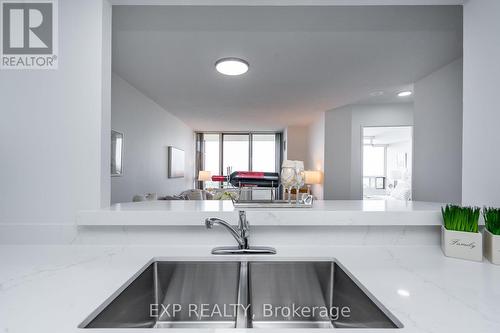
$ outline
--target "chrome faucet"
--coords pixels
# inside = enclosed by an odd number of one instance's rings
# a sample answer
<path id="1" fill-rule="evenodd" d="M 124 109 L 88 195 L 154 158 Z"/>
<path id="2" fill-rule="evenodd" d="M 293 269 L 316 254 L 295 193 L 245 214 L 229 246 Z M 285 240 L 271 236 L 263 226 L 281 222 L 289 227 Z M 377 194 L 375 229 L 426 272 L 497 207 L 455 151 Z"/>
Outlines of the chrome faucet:
<path id="1" fill-rule="evenodd" d="M 229 231 L 238 244 L 238 247 L 231 246 L 217 247 L 212 250 L 212 254 L 276 254 L 276 249 L 269 247 L 253 247 L 249 246 L 249 224 L 247 220 L 245 211 L 239 211 L 239 219 L 237 227 L 231 225 L 227 222 L 218 218 L 209 218 L 205 219 L 205 225 L 207 229 L 212 229 L 215 224 L 222 226 Z"/>
<path id="2" fill-rule="evenodd" d="M 212 229 L 215 224 L 221 225 L 227 229 L 235 239 L 239 245 L 239 249 L 249 249 L 248 243 L 249 229 L 245 211 L 239 211 L 239 221 L 237 229 L 225 221 L 218 218 L 206 218 L 205 223 L 207 229 Z"/>

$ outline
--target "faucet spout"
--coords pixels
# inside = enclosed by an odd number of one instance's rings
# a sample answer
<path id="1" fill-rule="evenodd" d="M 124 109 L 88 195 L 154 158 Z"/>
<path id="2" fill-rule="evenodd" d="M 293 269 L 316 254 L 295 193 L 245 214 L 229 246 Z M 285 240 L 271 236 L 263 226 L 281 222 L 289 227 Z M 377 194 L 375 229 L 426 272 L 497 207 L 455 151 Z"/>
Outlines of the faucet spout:
<path id="1" fill-rule="evenodd" d="M 213 217 L 205 219 L 205 225 L 207 229 L 211 229 L 217 224 L 225 228 L 233 237 L 238 242 L 238 247 L 234 246 L 229 246 L 217 247 L 212 250 L 212 254 L 219 255 L 227 255 L 231 254 L 235 255 L 244 254 L 276 254 L 276 249 L 264 246 L 249 246 L 249 225 L 245 211 L 239 211 L 239 215 L 238 226 L 233 226 L 221 219 Z"/>
<path id="2" fill-rule="evenodd" d="M 249 245 L 248 244 L 246 232 L 246 229 L 244 233 L 243 230 L 236 230 L 235 227 L 231 226 L 230 224 L 223 220 L 218 218 L 209 218 L 205 219 L 205 224 L 207 228 L 208 229 L 212 229 L 215 224 L 217 224 L 227 229 L 237 242 L 240 248 L 245 248 Z"/>

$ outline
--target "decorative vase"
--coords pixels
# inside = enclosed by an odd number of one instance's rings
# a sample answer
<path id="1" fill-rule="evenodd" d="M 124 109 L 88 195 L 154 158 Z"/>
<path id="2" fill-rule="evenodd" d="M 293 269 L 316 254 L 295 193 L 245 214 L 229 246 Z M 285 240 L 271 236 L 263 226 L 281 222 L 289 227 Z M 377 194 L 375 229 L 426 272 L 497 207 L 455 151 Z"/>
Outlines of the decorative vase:
<path id="1" fill-rule="evenodd" d="M 495 235 L 493 234 L 485 228 L 484 233 L 484 254 L 487 259 L 492 263 L 496 265 L 500 265 L 500 235 Z"/>
<path id="2" fill-rule="evenodd" d="M 462 259 L 476 261 L 482 261 L 483 255 L 483 239 L 480 232 L 475 233 L 471 232 L 464 232 L 451 230 L 447 230 L 443 225 L 441 228 L 441 247 L 445 256 Z"/>

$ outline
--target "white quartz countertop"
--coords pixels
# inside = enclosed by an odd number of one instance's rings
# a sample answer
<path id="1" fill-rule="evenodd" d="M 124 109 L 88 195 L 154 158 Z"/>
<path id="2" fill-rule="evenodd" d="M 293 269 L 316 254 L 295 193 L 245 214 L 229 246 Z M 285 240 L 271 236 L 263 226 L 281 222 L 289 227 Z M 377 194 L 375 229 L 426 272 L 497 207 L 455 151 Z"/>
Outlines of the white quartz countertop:
<path id="1" fill-rule="evenodd" d="M 303 248 L 279 247 L 276 259 L 283 257 L 335 257 L 383 304 L 405 325 L 403 329 L 376 330 L 381 333 L 391 332 L 412 333 L 417 332 L 436 333 L 451 332 L 456 333 L 467 332 L 500 333 L 500 266 L 495 266 L 486 261 L 482 263 L 464 261 L 444 257 L 437 245 L 424 247 L 313 247 Z M 209 247 L 109 247 L 68 245 L 64 246 L 0 246 L 0 332 L 11 333 L 29 333 L 86 332 L 76 328 L 89 314 L 153 257 L 210 256 Z M 209 330 L 167 329 L 155 329 L 154 332 L 228 332 L 253 330 L 217 329 Z M 151 330 L 117 329 L 111 332 L 152 332 Z M 257 332 L 285 332 L 287 329 L 262 329 Z M 342 329 L 343 333 L 366 332 L 373 330 L 360 330 Z M 311 330 L 292 329 L 287 332 L 306 332 Z M 105 330 L 92 330 L 92 332 L 110 332 Z M 320 332 L 336 331 L 324 329 Z M 226 256 L 220 260 L 232 259 Z"/>
<path id="2" fill-rule="evenodd" d="M 340 225 L 360 225 L 364 226 L 379 225 L 400 225 L 411 226 L 442 225 L 440 208 L 444 204 L 427 202 L 387 200 L 316 200 L 311 208 L 256 208 L 246 209 L 248 218 L 253 226 L 317 226 Z M 237 211 L 231 201 L 189 201 L 175 200 L 173 201 L 153 201 L 115 204 L 108 208 L 79 212 L 77 218 L 77 224 L 82 226 L 117 225 L 129 225 L 136 226 L 141 225 L 190 226 L 200 226 L 206 217 L 215 217 L 237 221 Z"/>

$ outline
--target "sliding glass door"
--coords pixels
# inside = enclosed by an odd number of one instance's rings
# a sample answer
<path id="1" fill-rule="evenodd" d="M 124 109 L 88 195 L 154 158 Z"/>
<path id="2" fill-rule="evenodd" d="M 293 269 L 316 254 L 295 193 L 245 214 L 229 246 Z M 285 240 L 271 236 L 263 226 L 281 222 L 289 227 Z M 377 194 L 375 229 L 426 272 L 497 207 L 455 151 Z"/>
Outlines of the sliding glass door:
<path id="1" fill-rule="evenodd" d="M 231 172 L 236 171 L 251 171 L 249 151 L 250 153 L 250 134 L 226 134 L 222 133 L 222 140 L 223 144 L 222 149 L 223 163 L 222 167 L 223 175 L 228 175 L 228 168 L 230 168 Z"/>
<path id="2" fill-rule="evenodd" d="M 252 134 L 252 162 L 251 166 L 252 170 L 266 172 L 273 172 L 277 171 L 276 161 L 277 163 L 276 148 L 277 148 L 276 135 L 274 134 Z M 278 165 L 279 168 L 279 162 Z"/>
<path id="3" fill-rule="evenodd" d="M 202 168 L 197 169 L 196 175 L 198 175 L 200 169 L 201 170 L 209 171 L 211 175 L 220 175 L 220 155 L 221 151 L 220 146 L 221 134 L 205 134 L 201 136 L 202 140 L 202 146 L 203 148 L 201 164 Z M 205 181 L 205 188 L 212 188 L 218 186 L 218 182 Z M 199 184 L 199 188 L 203 188 L 203 184 Z"/>

